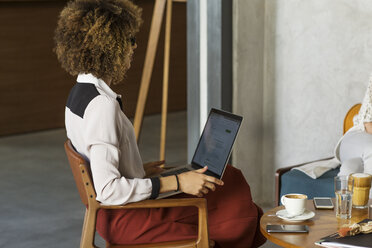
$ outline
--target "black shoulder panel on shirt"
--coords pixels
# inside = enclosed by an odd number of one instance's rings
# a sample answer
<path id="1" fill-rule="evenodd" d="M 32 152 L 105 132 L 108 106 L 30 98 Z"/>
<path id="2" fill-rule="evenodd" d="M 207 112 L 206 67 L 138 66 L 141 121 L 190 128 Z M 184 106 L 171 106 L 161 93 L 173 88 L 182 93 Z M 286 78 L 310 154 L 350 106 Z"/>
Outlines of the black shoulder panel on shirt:
<path id="1" fill-rule="evenodd" d="M 96 96 L 100 95 L 94 84 L 86 83 L 76 83 L 73 88 L 72 88 L 68 97 L 67 103 L 66 105 L 70 110 L 72 112 L 82 118 L 83 118 L 86 109 L 88 105 Z"/>

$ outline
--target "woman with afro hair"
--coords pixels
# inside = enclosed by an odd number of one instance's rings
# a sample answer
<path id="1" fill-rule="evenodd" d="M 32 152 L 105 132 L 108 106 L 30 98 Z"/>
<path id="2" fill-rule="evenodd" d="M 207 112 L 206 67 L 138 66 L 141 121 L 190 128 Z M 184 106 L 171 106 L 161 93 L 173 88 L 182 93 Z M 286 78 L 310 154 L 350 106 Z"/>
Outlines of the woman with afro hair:
<path id="1" fill-rule="evenodd" d="M 211 239 L 216 240 L 216 247 L 257 247 L 265 241 L 259 230 L 259 219 L 263 211 L 252 202 L 249 186 L 240 171 L 230 166 L 225 170 L 224 181 L 205 175 L 206 168 L 181 174 L 177 176 L 157 177 L 149 177 L 160 172 L 159 163 L 150 163 L 143 165 L 138 149 L 132 124 L 122 110 L 121 96 L 115 93 L 109 86 L 123 82 L 127 70 L 130 68 L 131 58 L 136 47 L 135 36 L 141 24 L 141 9 L 128 0 L 77 0 L 67 4 L 60 14 L 55 34 L 55 52 L 62 67 L 70 74 L 77 77 L 77 81 L 72 88 L 68 97 L 65 110 L 65 122 L 67 135 L 76 149 L 90 164 L 97 200 L 104 204 L 117 205 L 157 198 L 159 193 L 174 191 L 178 186 L 183 193 L 178 197 L 189 197 L 193 195 L 207 198 L 208 204 L 209 233 Z M 195 238 L 198 223 L 197 210 L 193 208 L 165 208 L 161 209 L 99 210 L 97 218 L 97 231 L 107 241 L 114 244 L 136 244 L 154 242 L 172 241 Z"/>

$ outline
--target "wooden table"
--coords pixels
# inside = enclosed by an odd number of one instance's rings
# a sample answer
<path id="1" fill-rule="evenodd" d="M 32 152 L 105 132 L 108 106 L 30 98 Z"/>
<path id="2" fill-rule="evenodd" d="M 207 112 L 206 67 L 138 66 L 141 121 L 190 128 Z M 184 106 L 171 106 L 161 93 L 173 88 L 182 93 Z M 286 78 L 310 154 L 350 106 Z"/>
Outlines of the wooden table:
<path id="1" fill-rule="evenodd" d="M 336 218 L 335 214 L 335 210 L 315 210 L 312 200 L 307 200 L 307 209 L 314 212 L 315 216 L 309 220 L 297 222 L 292 222 L 283 220 L 275 216 L 276 212 L 284 208 L 284 206 L 280 206 L 267 211 L 262 217 L 260 223 L 260 229 L 262 233 L 266 238 L 274 243 L 283 247 L 315 247 L 314 242 L 318 241 L 321 238 L 336 232 L 341 225 L 356 223 L 368 217 L 368 209 L 359 210 L 353 208 L 352 213 L 352 218 L 349 220 L 344 220 Z M 266 224 L 288 224 L 309 225 L 309 233 L 266 233 Z"/>

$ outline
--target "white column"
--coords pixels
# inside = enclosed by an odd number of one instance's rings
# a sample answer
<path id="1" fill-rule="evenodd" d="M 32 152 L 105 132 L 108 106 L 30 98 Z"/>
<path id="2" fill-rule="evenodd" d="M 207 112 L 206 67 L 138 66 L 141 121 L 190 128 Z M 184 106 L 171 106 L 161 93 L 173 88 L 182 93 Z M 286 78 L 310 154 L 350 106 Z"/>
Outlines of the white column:
<path id="1" fill-rule="evenodd" d="M 231 24 L 232 12 L 231 8 L 232 4 L 231 0 L 189 0 L 187 3 L 187 32 L 188 60 L 187 64 L 188 68 L 188 91 L 187 95 L 188 103 L 188 160 L 191 161 L 193 155 L 201 133 L 207 119 L 210 108 L 221 108 L 231 112 L 232 63 L 231 62 L 232 51 L 231 44 Z"/>

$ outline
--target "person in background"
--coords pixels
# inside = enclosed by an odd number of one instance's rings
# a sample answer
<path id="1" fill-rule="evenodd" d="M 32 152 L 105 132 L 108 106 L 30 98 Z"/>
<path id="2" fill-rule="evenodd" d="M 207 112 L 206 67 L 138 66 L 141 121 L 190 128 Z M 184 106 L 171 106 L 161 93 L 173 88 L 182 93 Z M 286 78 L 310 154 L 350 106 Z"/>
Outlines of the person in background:
<path id="1" fill-rule="evenodd" d="M 339 175 L 348 175 L 352 173 L 367 173 L 372 175 L 372 77 L 371 75 L 369 82 L 359 113 L 354 119 L 354 126 L 348 130 L 338 143 L 335 150 L 335 156 L 341 163 Z M 372 198 L 372 190 L 370 193 L 370 198 Z"/>
<path id="2" fill-rule="evenodd" d="M 150 177 L 162 171 L 158 166 L 165 161 L 143 164 L 138 149 L 132 124 L 123 111 L 122 97 L 114 92 L 110 87 L 125 80 L 125 75 L 130 66 L 133 53 L 137 46 L 135 36 L 141 24 L 141 9 L 128 0 L 76 0 L 68 3 L 60 14 L 55 34 L 55 52 L 62 67 L 70 74 L 78 79 L 70 91 L 65 108 L 65 122 L 67 134 L 74 147 L 90 164 L 97 200 L 104 204 L 117 205 L 157 198 L 159 193 L 180 190 L 185 193 L 176 196 L 181 198 L 188 197 L 205 197 L 208 201 L 209 237 L 216 242 L 216 247 L 257 247 L 264 243 L 265 239 L 259 231 L 259 221 L 263 211 L 252 200 L 249 186 L 238 169 L 228 166 L 222 181 L 204 174 L 208 167 L 195 171 L 164 177 Z M 196 208 L 174 208 L 119 210 L 100 210 L 97 219 L 97 231 L 106 241 L 116 244 L 135 244 L 153 242 L 173 241 L 197 237 L 198 214 Z"/>

